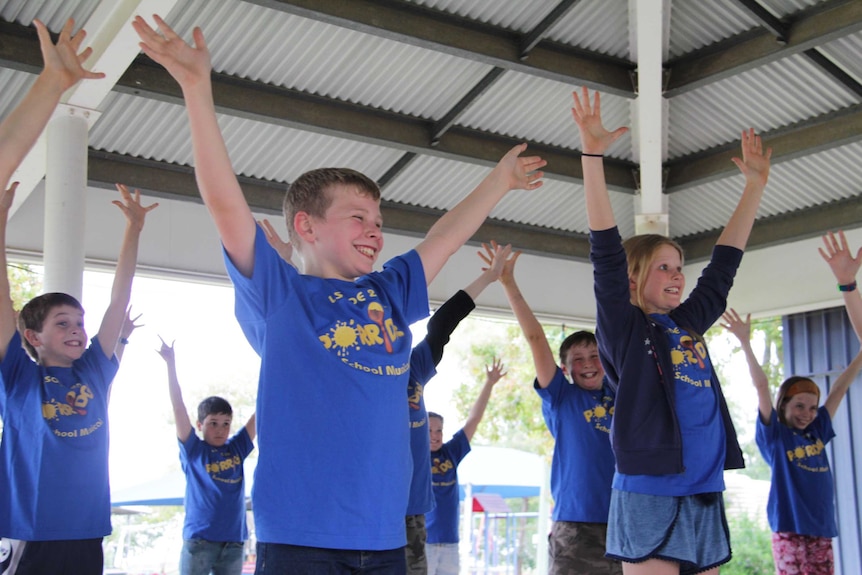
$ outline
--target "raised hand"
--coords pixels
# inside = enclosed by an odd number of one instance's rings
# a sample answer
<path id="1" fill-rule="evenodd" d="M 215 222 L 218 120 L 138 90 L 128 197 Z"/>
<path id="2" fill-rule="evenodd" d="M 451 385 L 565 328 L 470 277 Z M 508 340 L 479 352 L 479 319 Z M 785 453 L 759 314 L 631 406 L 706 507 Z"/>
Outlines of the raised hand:
<path id="1" fill-rule="evenodd" d="M 478 252 L 480 257 L 487 266 L 482 268 L 483 272 L 488 272 L 491 277 L 491 281 L 497 281 L 501 276 L 505 264 L 511 253 L 512 248 L 511 245 L 501 246 L 492 240 L 491 245 L 486 244 L 482 244 L 485 252 Z"/>
<path id="2" fill-rule="evenodd" d="M 164 67 L 169 73 L 180 85 L 184 89 L 200 81 L 209 79 L 211 68 L 210 55 L 202 32 L 199 27 L 195 27 L 193 33 L 194 46 L 187 44 L 159 15 L 152 15 L 158 27 L 158 33 L 141 16 L 136 16 L 132 25 L 141 40 L 140 47 L 146 55 Z"/>
<path id="3" fill-rule="evenodd" d="M 626 126 L 613 131 L 609 131 L 603 126 L 601 118 L 601 100 L 599 92 L 594 92 L 594 99 L 591 105 L 588 88 L 583 87 L 581 98 L 574 90 L 572 113 L 574 120 L 580 131 L 582 152 L 588 154 L 602 154 L 620 137 L 629 130 Z"/>
<path id="4" fill-rule="evenodd" d="M 508 151 L 498 163 L 495 169 L 507 181 L 507 189 L 512 190 L 518 189 L 533 190 L 541 187 L 543 183 L 541 179 L 545 174 L 539 170 L 548 163 L 539 156 L 520 156 L 527 148 L 527 144 L 520 144 Z"/>
<path id="5" fill-rule="evenodd" d="M 159 203 L 155 203 L 148 206 L 142 206 L 140 202 L 140 191 L 135 188 L 134 197 L 125 185 L 117 183 L 116 186 L 122 195 L 122 201 L 113 199 L 112 203 L 121 209 L 127 219 L 129 224 L 139 232 L 142 230 L 147 213 L 158 207 Z"/>
<path id="6" fill-rule="evenodd" d="M 491 365 L 485 367 L 486 377 L 486 384 L 492 386 L 496 384 L 507 372 L 501 360 L 495 357 L 492 361 Z"/>
<path id="7" fill-rule="evenodd" d="M 270 246 L 288 263 L 295 267 L 295 265 L 292 260 L 293 248 L 291 242 L 284 242 L 267 218 L 257 222 L 263 231 Z"/>
<path id="8" fill-rule="evenodd" d="M 124 339 L 128 339 L 135 329 L 145 326 L 144 325 L 135 323 L 141 318 L 142 314 L 139 314 L 133 318 L 131 316 L 131 307 L 130 305 L 126 312 L 126 316 L 119 336 Z"/>
<path id="9" fill-rule="evenodd" d="M 849 248 L 843 231 L 839 231 L 837 238 L 835 234 L 830 232 L 822 237 L 825 248 L 817 248 L 820 254 L 830 267 L 839 285 L 844 285 L 851 284 L 855 281 L 862 262 L 862 248 L 859 249 L 854 257 Z"/>
<path id="10" fill-rule="evenodd" d="M 40 44 L 46 74 L 57 82 L 60 89 L 64 91 L 72 86 L 82 79 L 97 79 L 104 78 L 104 74 L 90 71 L 83 68 L 83 62 L 92 54 L 92 48 L 87 48 L 79 52 L 80 46 L 87 33 L 83 30 L 79 30 L 73 37 L 74 20 L 70 18 L 65 24 L 55 45 L 52 41 L 47 27 L 40 20 L 34 20 Z"/>
<path id="11" fill-rule="evenodd" d="M 175 359 L 174 348 L 175 340 L 169 345 L 159 336 L 161 343 L 160 349 L 156 350 L 159 355 L 170 365 L 174 363 Z"/>
<path id="12" fill-rule="evenodd" d="M 761 137 L 755 133 L 754 128 L 742 131 L 741 145 L 742 158 L 736 157 L 731 159 L 738 167 L 745 177 L 747 182 L 765 186 L 767 182 L 770 169 L 770 160 L 772 152 L 772 148 L 767 148 L 764 153 Z"/>
<path id="13" fill-rule="evenodd" d="M 750 343 L 750 337 L 751 325 L 750 314 L 747 314 L 745 320 L 733 309 L 731 308 L 722 315 L 723 322 L 720 325 L 736 336 L 742 344 Z"/>

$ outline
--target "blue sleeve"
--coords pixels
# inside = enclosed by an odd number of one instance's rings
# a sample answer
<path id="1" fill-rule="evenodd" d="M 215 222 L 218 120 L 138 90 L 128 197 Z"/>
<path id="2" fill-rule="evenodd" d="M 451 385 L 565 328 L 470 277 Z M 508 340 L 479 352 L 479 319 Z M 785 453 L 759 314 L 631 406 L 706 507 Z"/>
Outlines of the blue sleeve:
<path id="1" fill-rule="evenodd" d="M 551 406 L 556 407 L 560 402 L 566 389 L 564 386 L 569 385 L 561 369 L 558 366 L 554 375 L 546 388 L 542 388 L 538 385 L 538 381 L 534 379 L 534 388 L 540 397 L 544 402 L 548 402 Z"/>
<path id="2" fill-rule="evenodd" d="M 23 378 L 29 376 L 35 364 L 23 348 L 20 334 L 16 329 L 7 346 L 6 353 L 0 363 L 0 374 L 2 377 L 4 388 L 7 392 L 13 388 L 15 384 Z"/>
<path id="3" fill-rule="evenodd" d="M 244 425 L 229 441 L 231 450 L 243 460 L 249 455 L 254 448 L 254 445 Z"/>
<path id="4" fill-rule="evenodd" d="M 471 446 L 462 428 L 456 433 L 450 441 L 446 442 L 445 446 L 449 454 L 456 465 L 471 451 Z"/>
<path id="5" fill-rule="evenodd" d="M 763 423 L 758 409 L 756 419 L 756 443 L 764 459 L 771 468 L 774 462 L 774 453 L 775 446 L 780 440 L 778 425 L 782 425 L 777 421 L 777 414 L 773 408 L 768 424 Z"/>
<path id="6" fill-rule="evenodd" d="M 90 384 L 98 383 L 103 389 L 107 390 L 110 386 L 119 368 L 119 362 L 116 356 L 112 354 L 110 358 L 106 356 L 98 338 L 94 336 L 89 346 L 82 357 L 77 361 L 75 367 L 79 369 L 78 362 L 82 362 L 84 371 L 90 376 Z"/>
<path id="7" fill-rule="evenodd" d="M 226 269 L 235 289 L 235 314 L 242 330 L 254 350 L 260 355 L 265 334 L 266 318 L 285 303 L 285 297 L 289 290 L 291 279 L 300 276 L 294 267 L 286 263 L 268 243 L 260 226 L 256 226 L 256 232 L 254 246 L 254 268 L 251 277 L 247 277 L 237 270 L 224 248 L 223 253 Z"/>
<path id="8" fill-rule="evenodd" d="M 400 293 L 402 297 L 401 306 L 402 312 L 409 323 L 413 323 L 427 317 L 429 313 L 428 295 L 424 269 L 419 254 L 415 250 L 411 250 L 384 263 L 382 272 L 369 274 L 358 279 L 360 283 L 365 277 L 380 284 L 386 293 L 394 300 L 396 294 Z"/>
<path id="9" fill-rule="evenodd" d="M 824 405 L 818 408 L 818 415 L 810 425 L 809 427 L 809 431 L 819 437 L 823 442 L 825 444 L 835 437 L 832 419 L 828 411 Z"/>

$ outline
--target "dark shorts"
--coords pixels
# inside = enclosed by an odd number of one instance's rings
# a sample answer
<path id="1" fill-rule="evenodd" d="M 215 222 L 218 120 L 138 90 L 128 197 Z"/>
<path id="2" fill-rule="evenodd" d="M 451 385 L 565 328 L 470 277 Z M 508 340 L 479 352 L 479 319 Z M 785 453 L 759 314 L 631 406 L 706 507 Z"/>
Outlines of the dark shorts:
<path id="1" fill-rule="evenodd" d="M 35 541 L 24 541 L 3 539 L 2 543 L 4 563 L 0 571 L 4 575 L 41 575 L 46 574 L 103 575 L 103 561 L 102 538 L 81 540 Z"/>
<path id="2" fill-rule="evenodd" d="M 652 559 L 659 559 L 680 563 L 680 575 L 695 574 L 726 563 L 731 559 L 729 532 L 725 516 L 722 493 L 701 494 L 681 497 L 648 495 L 621 491 L 614 489 L 612 493 L 609 516 L 607 547 L 607 555 L 625 562 L 637 563 Z"/>
<path id="3" fill-rule="evenodd" d="M 343 550 L 258 542 L 255 572 L 258 575 L 345 575 L 366 574 L 385 575 L 406 575 L 404 547 L 391 550 L 377 551 Z"/>
<path id="4" fill-rule="evenodd" d="M 555 521 L 549 536 L 549 575 L 622 575 L 622 567 L 620 561 L 605 557 L 607 524 L 603 523 L 594 523 Z"/>
<path id="5" fill-rule="evenodd" d="M 428 571 L 427 559 L 425 549 L 427 534 L 424 515 L 411 515 L 406 517 L 406 529 L 407 543 L 405 547 L 405 552 L 408 575 L 427 575 Z"/>

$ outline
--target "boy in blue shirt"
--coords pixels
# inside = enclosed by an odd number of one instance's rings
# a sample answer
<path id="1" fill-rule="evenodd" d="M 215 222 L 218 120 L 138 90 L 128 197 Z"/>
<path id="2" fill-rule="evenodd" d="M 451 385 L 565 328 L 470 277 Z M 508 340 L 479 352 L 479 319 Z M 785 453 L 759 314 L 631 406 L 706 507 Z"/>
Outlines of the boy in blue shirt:
<path id="1" fill-rule="evenodd" d="M 459 538 L 459 487 L 457 473 L 457 468 L 461 461 L 471 450 L 470 442 L 484 414 L 494 386 L 506 373 L 501 362 L 495 358 L 491 366 L 486 367 L 486 380 L 476 400 L 471 408 L 464 426 L 447 442 L 443 443 L 443 416 L 433 412 L 428 412 L 428 421 L 430 438 L 432 483 L 436 507 L 426 514 L 427 542 L 426 552 L 429 575 L 458 575 L 460 571 Z"/>
<path id="2" fill-rule="evenodd" d="M 475 232 L 499 200 L 511 189 L 537 189 L 544 161 L 536 157 L 519 157 L 525 146 L 514 147 L 471 195 L 440 218 L 417 248 L 386 263 L 382 272 L 371 272 L 383 245 L 379 193 L 376 183 L 352 169 L 324 168 L 303 174 L 288 188 L 284 208 L 291 243 L 302 261 L 302 275 L 268 246 L 265 233 L 258 227 L 235 176 L 216 118 L 212 91 L 210 57 L 201 29 L 193 30 L 194 47 L 187 44 L 157 16 L 158 34 L 140 17 L 133 22 L 145 53 L 163 66 L 179 82 L 187 105 L 194 152 L 195 172 L 202 199 L 212 215 L 224 248 L 226 265 L 236 291 L 236 315 L 248 339 L 262 359 L 257 404 L 259 458 L 252 495 L 258 544 L 256 573 L 321 573 L 326 564 L 329 573 L 404 573 L 405 514 L 411 470 L 408 415 L 404 403 L 411 346 L 408 325 L 428 315 L 427 287 L 448 259 Z"/>
<path id="3" fill-rule="evenodd" d="M 124 186 L 118 185 L 123 200 L 112 202 L 122 210 L 127 221 L 109 303 L 98 332 L 88 347 L 81 304 L 69 294 L 47 293 L 27 302 L 17 320 L 12 304 L 8 278 L 4 272 L 0 281 L 0 371 L 4 429 L 0 452 L 0 533 L 5 556 L 4 573 L 67 573 L 101 575 L 103 569 L 102 538 L 111 532 L 108 469 L 108 402 L 111 383 L 119 365 L 115 355 L 128 307 L 140 235 L 147 212 L 156 206 L 141 207 L 139 192 L 132 196 Z M 74 22 L 67 21 L 55 46 L 44 24 L 36 22 L 45 67 L 22 102 L 0 125 L 0 186 L 6 184 L 47 123 L 62 94 L 81 79 L 95 79 L 103 76 L 81 68 L 91 49 L 77 53 L 85 32 L 72 33 Z M 12 184 L 0 200 L 0 269 L 6 269 L 6 224 L 17 184 Z"/>
<path id="4" fill-rule="evenodd" d="M 242 571 L 244 542 L 247 538 L 246 513 L 243 462 L 252 450 L 255 433 L 255 415 L 251 416 L 243 428 L 233 436 L 229 437 L 232 420 L 232 408 L 225 399 L 213 396 L 203 400 L 198 407 L 197 429 L 203 433 L 202 441 L 194 432 L 178 381 L 173 343 L 170 347 L 163 341 L 158 352 L 165 361 L 168 369 L 169 390 L 180 449 L 180 459 L 187 481 L 184 501 L 185 515 L 180 570 L 181 575 L 209 575 L 211 571 L 220 575 L 239 575 Z"/>
<path id="5" fill-rule="evenodd" d="M 515 281 L 514 268 L 520 252 L 516 252 L 505 264 L 500 279 L 512 309 L 530 347 L 536 371 L 533 387 L 542 399 L 542 411 L 547 426 L 555 440 L 551 472 L 551 490 L 554 501 L 553 526 L 549 538 L 549 575 L 622 575 L 621 562 L 605 557 L 608 515 L 615 464 L 609 436 L 614 408 L 615 393 L 606 380 L 594 334 L 583 331 L 572 333 L 560 344 L 558 365 L 542 327 L 529 306 Z M 484 257 L 487 261 L 496 245 L 492 242 Z"/>

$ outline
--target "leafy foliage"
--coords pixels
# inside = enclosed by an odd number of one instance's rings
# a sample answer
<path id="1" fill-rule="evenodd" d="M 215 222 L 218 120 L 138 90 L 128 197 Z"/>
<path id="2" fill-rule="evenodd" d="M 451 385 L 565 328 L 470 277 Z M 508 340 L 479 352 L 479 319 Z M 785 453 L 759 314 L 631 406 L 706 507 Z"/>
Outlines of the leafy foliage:
<path id="1" fill-rule="evenodd" d="M 771 531 L 746 515 L 728 517 L 733 555 L 731 561 L 720 569 L 722 575 L 772 575 L 775 571 L 771 548 Z"/>
<path id="2" fill-rule="evenodd" d="M 543 419 L 540 398 L 533 388 L 535 370 L 530 349 L 518 325 L 511 322 L 469 318 L 462 322 L 458 329 L 462 337 L 473 343 L 468 346 L 457 346 L 447 351 L 458 355 L 458 360 L 464 371 L 472 375 L 473 383 L 463 383 L 453 391 L 453 400 L 459 412 L 464 419 L 477 397 L 485 376 L 484 368 L 496 357 L 501 357 L 508 371 L 506 376 L 496 385 L 484 417 L 477 431 L 475 441 L 513 448 L 540 454 L 550 461 L 554 443 Z M 571 331 L 562 326 L 544 326 L 550 344 L 555 353 L 564 336 Z"/>
<path id="3" fill-rule="evenodd" d="M 42 292 L 42 274 L 37 272 L 31 265 L 9 264 L 7 268 L 13 306 L 16 310 L 20 310 L 23 305 Z"/>

